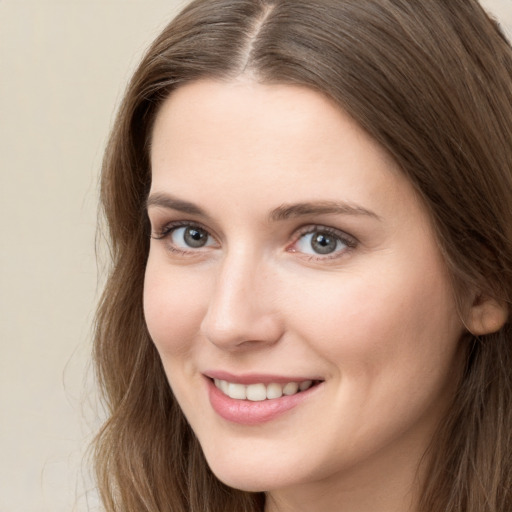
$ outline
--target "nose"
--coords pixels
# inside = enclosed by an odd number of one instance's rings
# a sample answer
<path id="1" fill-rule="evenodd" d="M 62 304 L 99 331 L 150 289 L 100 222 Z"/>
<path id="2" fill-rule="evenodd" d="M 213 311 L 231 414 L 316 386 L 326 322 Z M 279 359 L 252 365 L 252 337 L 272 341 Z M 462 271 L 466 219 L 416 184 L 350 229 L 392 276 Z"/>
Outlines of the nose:
<path id="1" fill-rule="evenodd" d="M 209 303 L 201 325 L 201 334 L 216 346 L 225 350 L 235 350 L 258 349 L 275 343 L 281 338 L 283 331 L 281 316 L 276 305 L 277 280 L 271 271 L 255 258 L 239 254 L 225 258 L 218 273 L 215 277 Z"/>

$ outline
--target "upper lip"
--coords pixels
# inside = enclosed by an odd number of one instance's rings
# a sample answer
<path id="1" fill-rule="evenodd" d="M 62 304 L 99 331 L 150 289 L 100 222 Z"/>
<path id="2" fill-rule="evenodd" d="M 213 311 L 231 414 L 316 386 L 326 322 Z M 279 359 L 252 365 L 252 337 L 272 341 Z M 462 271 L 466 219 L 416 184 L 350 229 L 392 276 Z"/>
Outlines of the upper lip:
<path id="1" fill-rule="evenodd" d="M 296 376 L 298 375 L 288 376 L 258 373 L 249 373 L 236 375 L 222 370 L 210 370 L 202 373 L 207 377 L 211 379 L 217 379 L 239 384 L 249 385 L 258 383 L 269 384 L 273 383 L 282 384 L 286 384 L 290 382 L 298 382 L 298 383 L 311 380 L 312 381 L 320 381 L 324 379 L 314 376 Z"/>

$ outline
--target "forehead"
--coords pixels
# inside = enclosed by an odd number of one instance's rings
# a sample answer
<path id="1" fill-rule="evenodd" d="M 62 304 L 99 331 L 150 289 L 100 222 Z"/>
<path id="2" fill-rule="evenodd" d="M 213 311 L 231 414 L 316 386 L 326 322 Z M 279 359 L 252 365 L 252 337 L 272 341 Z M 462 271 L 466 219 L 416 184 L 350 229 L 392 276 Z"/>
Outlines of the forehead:
<path id="1" fill-rule="evenodd" d="M 151 153 L 152 175 L 152 192 L 166 191 L 176 195 L 199 198 L 200 202 L 212 199 L 212 195 L 229 198 L 238 205 L 247 205 L 257 198 L 270 208 L 284 202 L 324 200 L 371 203 L 373 207 L 386 208 L 386 204 L 379 205 L 382 199 L 398 201 L 404 195 L 416 202 L 412 188 L 387 152 L 369 136 L 329 98 L 308 88 L 289 85 L 265 85 L 248 81 L 221 82 L 204 80 L 185 85 L 171 94 L 159 110 L 154 126 Z"/>
<path id="2" fill-rule="evenodd" d="M 200 142 L 204 149 L 217 148 L 219 153 L 227 148 L 218 146 L 220 137 L 231 137 L 259 149 L 259 144 L 284 149 L 288 141 L 293 144 L 300 140 L 307 141 L 309 151 L 315 143 L 343 145 L 339 137 L 341 131 L 348 137 L 362 140 L 368 145 L 372 145 L 380 157 L 391 163 L 391 159 L 383 149 L 360 129 L 336 103 L 325 95 L 303 86 L 259 83 L 244 78 L 230 82 L 222 82 L 210 80 L 202 80 L 182 86 L 172 93 L 159 110 L 153 131 L 153 147 L 160 142 L 168 144 L 173 142 L 171 138 L 194 143 Z M 212 139 L 216 139 L 214 144 L 208 144 Z"/>

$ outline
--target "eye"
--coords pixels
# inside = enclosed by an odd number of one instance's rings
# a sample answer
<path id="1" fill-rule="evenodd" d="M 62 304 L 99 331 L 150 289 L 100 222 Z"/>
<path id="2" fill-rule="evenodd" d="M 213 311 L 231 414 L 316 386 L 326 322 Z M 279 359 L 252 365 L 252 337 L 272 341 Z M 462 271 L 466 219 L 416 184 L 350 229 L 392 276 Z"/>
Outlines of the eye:
<path id="1" fill-rule="evenodd" d="M 346 251 L 348 249 L 355 247 L 357 241 L 352 237 L 340 231 L 325 227 L 315 227 L 309 229 L 299 237 L 292 247 L 292 251 L 315 256 L 335 256 Z"/>
<path id="2" fill-rule="evenodd" d="M 199 226 L 191 224 L 181 224 L 179 225 L 168 225 L 161 233 L 152 236 L 155 239 L 161 240 L 165 239 L 172 250 L 185 252 L 190 250 L 199 249 L 215 245 L 215 241 L 211 235 L 203 228 Z"/>
<path id="3" fill-rule="evenodd" d="M 181 226 L 172 229 L 170 233 L 170 240 L 177 248 L 184 249 L 197 249 L 213 245 L 213 240 L 207 231 L 197 226 Z"/>

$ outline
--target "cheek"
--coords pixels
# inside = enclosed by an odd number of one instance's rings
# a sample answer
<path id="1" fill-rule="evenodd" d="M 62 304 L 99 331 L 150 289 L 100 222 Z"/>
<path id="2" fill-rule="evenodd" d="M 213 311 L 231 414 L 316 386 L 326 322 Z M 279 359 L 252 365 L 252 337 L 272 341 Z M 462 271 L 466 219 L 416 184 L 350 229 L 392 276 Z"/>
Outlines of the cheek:
<path id="1" fill-rule="evenodd" d="M 337 285 L 308 294 L 307 304 L 296 301 L 291 303 L 290 311 L 295 311 L 296 329 L 320 358 L 329 363 L 330 376 L 334 383 L 331 413 L 333 435 L 354 439 L 356 449 L 370 449 L 373 443 L 386 442 L 420 422 L 427 431 L 441 417 L 449 403 L 457 382 L 458 341 L 462 333 L 462 327 L 455 310 L 451 292 L 444 278 L 406 272 L 400 277 L 374 274 L 372 278 L 347 278 Z M 350 410 L 350 421 L 346 418 Z"/>
<path id="2" fill-rule="evenodd" d="M 462 325 L 457 315 L 449 283 L 443 271 L 438 268 L 433 272 L 420 272 L 405 264 L 400 266 L 400 272 L 370 272 L 359 275 L 355 273 L 343 276 L 338 280 L 326 280 L 308 288 L 307 300 L 300 300 L 300 294 L 294 292 L 287 298 L 288 310 L 295 319 L 295 327 L 319 355 L 330 361 L 344 378 L 366 379 L 369 386 L 383 380 L 394 382 L 401 378 L 416 382 L 419 373 L 438 373 L 445 370 L 452 358 L 462 331 Z"/>
<path id="3" fill-rule="evenodd" d="M 205 312 L 207 301 L 206 287 L 200 285 L 193 273 L 182 273 L 174 271 L 167 266 L 153 261 L 150 256 L 146 270 L 144 286 L 144 314 L 149 333 L 165 363 L 165 355 L 171 355 L 177 357 L 188 352 L 191 346 L 190 340 L 195 337 Z"/>

